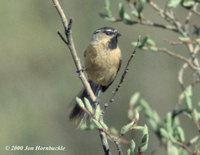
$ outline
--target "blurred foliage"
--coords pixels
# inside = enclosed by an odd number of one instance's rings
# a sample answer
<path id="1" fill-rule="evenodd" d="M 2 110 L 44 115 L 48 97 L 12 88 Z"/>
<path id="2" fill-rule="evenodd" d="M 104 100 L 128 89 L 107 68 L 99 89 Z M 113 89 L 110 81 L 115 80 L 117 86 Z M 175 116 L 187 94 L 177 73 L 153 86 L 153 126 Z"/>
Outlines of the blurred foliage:
<path id="1" fill-rule="evenodd" d="M 136 107 L 135 102 L 140 98 L 140 93 L 136 93 L 131 99 L 130 103 L 130 109 L 134 109 L 138 111 L 143 111 L 144 115 L 146 118 L 152 130 L 157 137 L 160 142 L 166 149 L 166 154 L 171 154 L 175 155 L 182 154 L 196 154 L 196 155 L 200 153 L 200 147 L 199 143 L 200 137 L 199 135 L 200 131 L 200 107 L 195 105 L 196 108 L 193 107 L 193 91 L 194 87 L 198 87 L 200 82 L 200 70 L 199 59 L 198 55 L 200 51 L 200 48 L 198 40 L 200 39 L 198 34 L 193 39 L 192 35 L 195 36 L 195 34 L 190 32 L 189 27 L 192 23 L 191 22 L 191 17 L 195 14 L 200 16 L 200 12 L 198 12 L 197 8 L 200 2 L 200 1 L 196 0 L 172 0 L 165 4 L 165 8 L 160 8 L 157 4 L 150 0 L 127 0 L 127 5 L 131 8 L 131 13 L 126 13 L 124 4 L 120 2 L 118 5 L 118 10 L 119 14 L 117 18 L 112 14 L 110 4 L 110 0 L 105 0 L 105 14 L 101 17 L 108 21 L 115 22 L 122 22 L 127 25 L 142 24 L 148 26 L 152 26 L 158 28 L 156 29 L 162 28 L 171 31 L 178 34 L 179 42 L 175 41 L 169 41 L 165 39 L 171 45 L 184 45 L 186 50 L 190 55 L 186 57 L 182 54 L 180 55 L 165 48 L 158 47 L 154 40 L 147 34 L 141 40 L 138 48 L 142 50 L 156 52 L 163 52 L 177 59 L 177 61 L 182 60 L 183 64 L 178 73 L 178 77 L 179 83 L 182 89 L 182 92 L 179 97 L 179 103 L 177 103 L 175 107 L 168 112 L 167 113 L 163 123 L 160 118 L 157 112 L 150 107 L 148 102 L 141 98 L 140 103 Z M 185 115 L 193 123 L 197 130 L 195 137 L 185 136 L 190 133 L 185 132 L 180 122 L 180 114 Z M 167 23 L 155 23 L 149 19 L 147 19 L 143 13 L 144 8 L 145 10 L 145 5 L 148 5 L 154 9 Z M 185 19 L 185 22 L 179 21 L 175 14 L 173 9 L 177 8 L 179 5 L 188 10 L 188 15 Z M 183 82 L 184 72 L 189 65 L 192 70 L 193 74 L 193 80 L 190 80 L 190 83 L 187 87 L 184 80 Z M 132 42 L 132 45 L 136 47 L 138 42 Z M 130 118 L 133 112 L 130 111 L 129 110 L 128 114 Z M 153 152 L 160 154 L 158 149 Z M 183 97 L 185 100 L 185 105 L 183 106 L 183 101 Z M 127 153 L 129 155 L 131 151 L 130 152 L 130 148 Z"/>

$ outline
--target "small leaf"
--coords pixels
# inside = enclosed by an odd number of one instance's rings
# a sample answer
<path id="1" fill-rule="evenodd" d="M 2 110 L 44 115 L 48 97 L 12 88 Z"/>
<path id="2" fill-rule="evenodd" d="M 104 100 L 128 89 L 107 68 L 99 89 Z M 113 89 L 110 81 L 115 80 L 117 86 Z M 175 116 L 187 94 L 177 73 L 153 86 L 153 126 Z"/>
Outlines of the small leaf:
<path id="1" fill-rule="evenodd" d="M 151 109 L 148 104 L 146 100 L 142 99 L 140 101 L 141 106 L 146 110 L 147 110 Z"/>
<path id="2" fill-rule="evenodd" d="M 154 40 L 153 40 L 149 38 L 148 39 L 146 42 L 147 45 L 151 46 L 155 46 L 156 45 Z"/>
<path id="3" fill-rule="evenodd" d="M 185 111 L 182 113 L 190 119 L 192 119 L 191 113 L 187 111 Z"/>
<path id="4" fill-rule="evenodd" d="M 117 129 L 113 127 L 110 127 L 110 130 L 111 134 L 116 136 L 120 134 L 119 133 Z"/>
<path id="5" fill-rule="evenodd" d="M 158 130 L 158 124 L 154 121 L 156 120 L 148 119 L 148 121 L 152 130 L 155 132 Z"/>
<path id="6" fill-rule="evenodd" d="M 112 21 L 112 19 L 106 14 L 102 13 L 98 14 L 101 15 L 99 16 L 108 21 Z"/>
<path id="7" fill-rule="evenodd" d="M 124 9 L 124 5 L 121 3 L 119 3 L 118 6 L 119 13 L 119 17 L 123 20 L 124 18 L 125 10 Z"/>
<path id="8" fill-rule="evenodd" d="M 175 8 L 180 4 L 181 0 L 170 0 L 169 4 L 168 5 L 169 8 Z"/>
<path id="9" fill-rule="evenodd" d="M 132 140 L 131 139 L 130 146 L 130 155 L 134 155 L 135 154 L 134 150 L 135 152 L 135 142 Z"/>
<path id="10" fill-rule="evenodd" d="M 192 94 L 192 86 L 190 86 L 192 85 L 188 86 L 184 92 L 185 99 L 187 108 L 190 110 L 192 110 L 192 98 L 191 100 Z"/>
<path id="11" fill-rule="evenodd" d="M 164 128 L 160 128 L 160 132 L 161 134 L 164 138 L 169 139 L 169 137 L 168 133 Z"/>
<path id="12" fill-rule="evenodd" d="M 92 120 L 96 126 L 98 128 L 102 128 L 102 126 L 97 120 L 93 119 Z"/>
<path id="13" fill-rule="evenodd" d="M 123 22 L 129 25 L 132 25 L 133 23 L 133 22 L 130 17 L 129 14 L 127 14 L 126 12 L 124 13 Z"/>
<path id="14" fill-rule="evenodd" d="M 100 121 L 102 127 L 106 130 L 108 130 L 108 126 L 102 121 Z"/>
<path id="15" fill-rule="evenodd" d="M 179 37 L 178 39 L 183 42 L 190 42 L 191 41 L 190 38 L 186 37 Z"/>
<path id="16" fill-rule="evenodd" d="M 189 8 L 193 7 L 195 3 L 194 1 L 184 1 L 183 4 L 184 7 Z"/>
<path id="17" fill-rule="evenodd" d="M 133 10 L 131 13 L 132 15 L 138 18 L 139 15 L 137 11 Z"/>
<path id="18" fill-rule="evenodd" d="M 130 152 L 131 154 L 131 150 L 129 148 L 127 151 L 127 155 L 131 155 Z"/>
<path id="19" fill-rule="evenodd" d="M 79 106 L 83 109 L 85 109 L 85 105 L 84 104 L 80 98 L 76 97 L 76 101 Z"/>
<path id="20" fill-rule="evenodd" d="M 149 36 L 147 35 L 142 39 L 141 44 L 139 47 L 140 48 L 142 48 L 145 44 L 149 38 Z"/>
<path id="21" fill-rule="evenodd" d="M 183 130 L 179 125 L 177 128 L 178 135 L 181 142 L 185 142 L 185 135 Z"/>
<path id="22" fill-rule="evenodd" d="M 200 38 L 197 38 L 196 41 L 200 46 Z"/>
<path id="23" fill-rule="evenodd" d="M 138 5 L 137 10 L 139 14 L 141 13 L 144 7 L 144 2 L 146 1 L 142 0 L 138 0 Z"/>
<path id="24" fill-rule="evenodd" d="M 133 42 L 131 43 L 135 48 L 137 46 L 137 42 Z"/>
<path id="25" fill-rule="evenodd" d="M 138 101 L 140 97 L 140 93 L 138 92 L 137 92 L 133 94 L 131 98 L 129 103 L 130 107 L 131 107 L 135 106 Z"/>
<path id="26" fill-rule="evenodd" d="M 157 112 L 155 111 L 153 111 L 152 115 L 153 113 L 152 117 L 154 121 L 155 120 L 156 123 L 160 123 L 160 118 Z"/>
<path id="27" fill-rule="evenodd" d="M 89 130 L 90 130 L 90 131 L 95 129 L 95 128 L 94 124 L 92 124 L 88 125 L 90 126 L 86 125 L 86 123 L 82 123 L 84 124 L 80 124 L 82 125 L 78 128 L 81 130 L 86 130 L 84 131 Z"/>
<path id="28" fill-rule="evenodd" d="M 96 108 L 95 115 L 96 119 L 99 120 L 101 114 L 100 105 L 98 104 Z"/>
<path id="29" fill-rule="evenodd" d="M 136 121 L 139 121 L 139 113 L 136 109 L 135 111 L 135 117 Z"/>
<path id="30" fill-rule="evenodd" d="M 179 155 L 179 152 L 177 148 L 173 145 L 171 145 L 170 150 L 170 155 Z"/>
<path id="31" fill-rule="evenodd" d="M 144 127 L 142 126 L 135 126 L 133 127 L 136 131 L 137 130 L 143 131 L 144 129 Z"/>
<path id="32" fill-rule="evenodd" d="M 129 130 L 130 130 L 130 129 L 134 124 L 135 122 L 133 120 L 132 122 L 128 124 L 123 126 L 121 129 L 120 133 L 123 135 L 124 134 Z"/>
<path id="33" fill-rule="evenodd" d="M 172 113 L 170 112 L 168 112 L 166 118 L 166 128 L 169 134 L 170 132 L 172 135 Z"/>
<path id="34" fill-rule="evenodd" d="M 110 0 L 105 0 L 105 9 L 109 17 L 110 16 L 112 15 L 111 10 Z"/>
<path id="35" fill-rule="evenodd" d="M 84 101 L 87 109 L 90 113 L 94 114 L 94 112 L 90 102 L 87 98 L 84 97 Z"/>
<path id="36" fill-rule="evenodd" d="M 194 117 L 196 121 L 200 120 L 200 115 L 196 109 L 193 109 L 193 111 Z"/>
<path id="37" fill-rule="evenodd" d="M 143 132 L 143 136 L 142 137 L 139 145 L 139 149 L 143 152 L 147 150 L 148 146 L 148 142 L 149 138 L 148 129 L 146 125 L 145 124 Z"/>
<path id="38" fill-rule="evenodd" d="M 154 46 L 150 47 L 150 50 L 153 52 L 157 52 L 158 50 L 158 48 Z"/>

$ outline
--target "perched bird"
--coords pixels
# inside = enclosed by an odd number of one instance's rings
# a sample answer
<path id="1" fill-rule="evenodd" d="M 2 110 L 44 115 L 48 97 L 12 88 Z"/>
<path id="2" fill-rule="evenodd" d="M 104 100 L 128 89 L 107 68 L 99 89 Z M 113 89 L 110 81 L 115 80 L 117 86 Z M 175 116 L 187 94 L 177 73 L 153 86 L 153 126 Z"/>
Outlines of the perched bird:
<path id="1" fill-rule="evenodd" d="M 86 71 L 88 75 L 89 82 L 93 91 L 96 96 L 99 96 L 100 91 L 104 92 L 112 83 L 116 77 L 121 65 L 121 53 L 120 49 L 118 45 L 118 37 L 122 35 L 116 31 L 118 30 L 110 27 L 104 27 L 98 29 L 94 32 L 91 40 L 89 45 L 84 53 L 84 62 Z M 72 120 L 80 120 L 83 116 L 84 115 L 84 111 L 80 108 L 78 104 L 75 103 L 75 105 L 70 114 L 69 119 Z M 83 99 L 84 97 L 89 98 L 87 92 L 84 88 L 78 95 L 79 98 Z M 95 106 L 93 102 L 92 105 L 94 109 L 96 107 Z"/>

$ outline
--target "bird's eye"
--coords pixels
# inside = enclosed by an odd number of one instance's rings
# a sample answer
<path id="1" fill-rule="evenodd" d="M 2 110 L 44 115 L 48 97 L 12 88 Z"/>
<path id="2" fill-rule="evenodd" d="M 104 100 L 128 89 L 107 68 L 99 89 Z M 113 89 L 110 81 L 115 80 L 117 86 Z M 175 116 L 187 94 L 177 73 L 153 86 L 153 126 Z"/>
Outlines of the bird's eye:
<path id="1" fill-rule="evenodd" d="M 109 31 L 105 31 L 105 34 L 110 36 L 114 34 L 113 32 Z"/>

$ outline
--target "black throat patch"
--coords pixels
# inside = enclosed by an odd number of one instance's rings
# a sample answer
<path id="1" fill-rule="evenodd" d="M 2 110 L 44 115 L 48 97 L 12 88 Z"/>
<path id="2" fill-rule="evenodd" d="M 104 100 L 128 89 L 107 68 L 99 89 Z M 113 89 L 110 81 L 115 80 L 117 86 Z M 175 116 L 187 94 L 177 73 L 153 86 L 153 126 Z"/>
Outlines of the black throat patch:
<path id="1" fill-rule="evenodd" d="M 117 48 L 117 44 L 118 40 L 117 36 L 113 37 L 109 42 L 108 45 L 110 49 L 116 49 Z"/>

